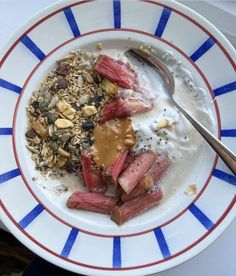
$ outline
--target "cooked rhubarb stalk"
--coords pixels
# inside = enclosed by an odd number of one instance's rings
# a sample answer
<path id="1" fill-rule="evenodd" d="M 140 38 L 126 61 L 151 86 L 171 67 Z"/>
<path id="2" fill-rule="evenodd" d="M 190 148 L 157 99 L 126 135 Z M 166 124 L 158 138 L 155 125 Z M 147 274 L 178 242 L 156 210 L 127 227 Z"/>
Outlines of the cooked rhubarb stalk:
<path id="1" fill-rule="evenodd" d="M 140 113 L 148 111 L 152 108 L 152 103 L 150 102 L 145 102 L 142 100 L 138 98 L 130 98 L 128 99 L 119 99 L 115 102 L 111 103 L 105 105 L 101 111 L 101 122 L 105 122 L 112 119 L 120 117 L 129 116 L 134 115 L 132 114 Z"/>
<path id="2" fill-rule="evenodd" d="M 125 162 L 129 151 L 128 150 L 124 150 L 126 151 L 121 152 L 118 157 L 114 164 L 109 167 L 104 169 L 103 172 L 103 177 L 106 183 L 115 184 L 117 181 L 117 179 L 121 172 L 124 164 Z"/>
<path id="3" fill-rule="evenodd" d="M 169 167 L 171 163 L 171 161 L 168 155 L 164 153 L 157 156 L 157 159 L 149 170 L 138 184 L 129 194 L 123 193 L 121 196 L 121 200 L 124 202 L 132 199 L 142 195 L 154 187 L 155 184 L 159 181 L 161 177 L 166 171 Z"/>
<path id="4" fill-rule="evenodd" d="M 121 175 L 118 179 L 119 184 L 120 184 L 124 191 L 128 194 L 132 191 L 141 180 L 155 162 L 157 157 L 152 151 L 147 151 L 149 152 L 144 152 L 137 156 L 134 160 L 129 166 Z"/>
<path id="5" fill-rule="evenodd" d="M 148 173 L 148 175 L 151 175 L 153 179 L 154 184 L 156 184 L 160 179 L 163 174 L 164 174 L 171 164 L 171 160 L 168 154 L 167 153 L 163 153 L 159 155 L 158 154 L 156 162 L 153 165 Z"/>
<path id="6" fill-rule="evenodd" d="M 94 193 L 82 192 L 74 192 L 69 198 L 66 203 L 68 208 L 71 208 L 82 209 L 99 213 L 107 214 L 111 213 L 112 208 L 114 207 L 117 201 L 116 197 L 111 196 Z"/>
<path id="7" fill-rule="evenodd" d="M 149 193 L 134 199 L 130 201 L 125 202 L 122 206 L 116 206 L 112 209 L 111 216 L 112 220 L 115 222 L 119 225 L 127 221 L 141 213 L 155 206 L 159 203 L 163 196 L 162 192 L 159 188 L 157 190 L 151 193 Z"/>
<path id="8" fill-rule="evenodd" d="M 89 192 L 99 193 L 103 193 L 106 191 L 107 187 L 105 183 L 103 181 L 102 175 L 99 171 L 94 169 L 92 165 L 91 157 L 88 156 L 83 153 L 81 153 L 82 172 L 83 174 L 84 181 L 86 185 Z"/>
<path id="9" fill-rule="evenodd" d="M 130 89 L 134 88 L 135 84 L 135 80 L 136 78 L 135 73 L 128 69 L 126 65 L 121 63 L 121 64 L 114 60 L 108 56 L 104 55 L 100 55 L 94 67 L 95 72 L 96 72 L 104 77 L 109 80 L 124 88 Z"/>
<path id="10" fill-rule="evenodd" d="M 154 184 L 152 175 L 146 175 L 138 184 L 132 191 L 128 194 L 124 192 L 122 193 L 121 198 L 121 199 L 123 202 L 131 200 L 137 197 L 141 196 L 154 187 Z"/>

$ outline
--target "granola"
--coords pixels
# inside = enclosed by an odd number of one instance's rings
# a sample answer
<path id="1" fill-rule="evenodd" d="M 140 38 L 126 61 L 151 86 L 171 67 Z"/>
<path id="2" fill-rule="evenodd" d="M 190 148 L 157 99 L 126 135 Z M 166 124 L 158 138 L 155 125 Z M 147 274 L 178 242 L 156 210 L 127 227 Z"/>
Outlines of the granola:
<path id="1" fill-rule="evenodd" d="M 93 140 L 92 133 L 93 129 L 100 117 L 100 112 L 104 105 L 115 97 L 105 91 L 103 78 L 94 72 L 93 67 L 96 60 L 96 56 L 83 50 L 78 50 L 69 53 L 65 58 L 58 60 L 56 70 L 49 72 L 38 90 L 34 92 L 27 107 L 28 125 L 28 129 L 25 134 L 27 142 L 27 148 L 32 154 L 32 159 L 35 163 L 38 170 L 45 174 L 49 171 L 53 172 L 53 175 L 61 175 L 62 170 L 69 172 L 76 172 L 80 166 L 80 157 L 81 151 L 90 149 Z"/>

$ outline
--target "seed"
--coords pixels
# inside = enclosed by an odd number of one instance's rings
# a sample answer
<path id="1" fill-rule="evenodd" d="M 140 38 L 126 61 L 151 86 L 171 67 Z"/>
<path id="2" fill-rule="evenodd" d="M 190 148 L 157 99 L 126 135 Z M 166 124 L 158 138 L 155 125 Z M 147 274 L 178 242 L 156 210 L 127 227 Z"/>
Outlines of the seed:
<path id="1" fill-rule="evenodd" d="M 46 111 L 45 116 L 47 119 L 48 124 L 52 124 L 56 121 L 56 117 L 54 116 L 55 115 L 49 112 L 47 112 Z"/>
<path id="2" fill-rule="evenodd" d="M 28 130 L 25 134 L 25 137 L 31 139 L 32 139 L 36 136 L 36 132 L 32 129 Z"/>
<path id="3" fill-rule="evenodd" d="M 43 101 L 39 103 L 39 107 L 38 107 L 41 112 L 42 112 L 46 111 L 48 106 L 48 102 L 45 100 L 43 100 Z"/>
<path id="4" fill-rule="evenodd" d="M 50 145 L 50 148 L 54 151 L 56 152 L 58 150 L 59 146 L 56 142 L 52 142 Z"/>

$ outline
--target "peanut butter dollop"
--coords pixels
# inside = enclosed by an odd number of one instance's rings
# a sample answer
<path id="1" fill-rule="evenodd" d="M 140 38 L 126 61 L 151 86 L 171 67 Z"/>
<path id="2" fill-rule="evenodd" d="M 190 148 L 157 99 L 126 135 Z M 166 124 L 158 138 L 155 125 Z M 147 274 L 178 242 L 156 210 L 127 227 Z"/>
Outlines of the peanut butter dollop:
<path id="1" fill-rule="evenodd" d="M 102 124 L 97 124 L 94 129 L 94 143 L 92 148 L 93 150 L 93 154 L 94 160 L 97 165 L 105 168 L 111 165 L 115 162 L 118 157 L 119 153 L 127 149 L 130 149 L 136 142 L 136 137 L 132 125 L 131 119 L 127 117 L 128 118 L 117 118 L 106 122 Z"/>

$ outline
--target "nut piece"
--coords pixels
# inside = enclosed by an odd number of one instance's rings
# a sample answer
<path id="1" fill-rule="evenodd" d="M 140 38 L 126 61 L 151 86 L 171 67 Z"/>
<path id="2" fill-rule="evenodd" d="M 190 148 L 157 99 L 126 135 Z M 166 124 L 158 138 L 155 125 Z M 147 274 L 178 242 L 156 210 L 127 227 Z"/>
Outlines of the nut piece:
<path id="1" fill-rule="evenodd" d="M 60 147 L 58 149 L 58 154 L 59 154 L 64 157 L 69 158 L 70 157 L 70 153 L 66 151 Z"/>
<path id="2" fill-rule="evenodd" d="M 115 95 L 117 93 L 118 89 L 118 87 L 108 80 L 104 78 L 102 81 L 101 85 L 104 91 L 105 90 L 108 94 L 112 95 Z"/>
<path id="3" fill-rule="evenodd" d="M 74 124 L 70 121 L 66 119 L 57 119 L 55 122 L 56 127 L 59 128 L 68 128 L 73 127 Z"/>
<path id="4" fill-rule="evenodd" d="M 37 121 L 33 121 L 31 124 L 31 127 L 34 129 L 37 134 L 43 138 L 49 137 L 48 136 L 48 130 L 39 120 L 35 120 Z"/>
<path id="5" fill-rule="evenodd" d="M 71 105 L 64 101 L 59 101 L 56 105 L 57 109 L 66 117 L 71 120 L 73 119 L 76 111 L 75 109 L 71 107 Z"/>
<path id="6" fill-rule="evenodd" d="M 97 113 L 97 110 L 95 106 L 91 106 L 88 105 L 84 106 L 83 111 L 83 116 L 85 117 L 89 117 Z"/>
<path id="7" fill-rule="evenodd" d="M 157 130 L 159 130 L 163 128 L 172 127 L 173 127 L 173 125 L 169 120 L 165 118 L 166 119 L 164 119 L 160 122 L 159 123 L 157 127 Z"/>
<path id="8" fill-rule="evenodd" d="M 134 145 L 135 145 L 136 142 L 135 139 L 130 138 L 126 138 L 124 141 L 124 143 L 125 145 L 130 147 Z"/>

